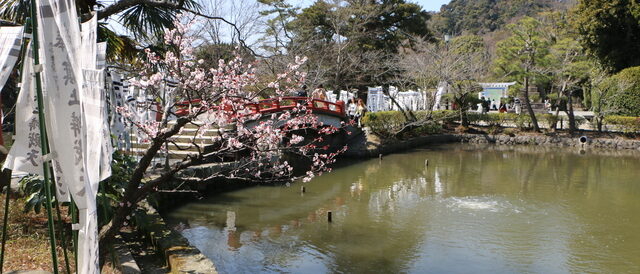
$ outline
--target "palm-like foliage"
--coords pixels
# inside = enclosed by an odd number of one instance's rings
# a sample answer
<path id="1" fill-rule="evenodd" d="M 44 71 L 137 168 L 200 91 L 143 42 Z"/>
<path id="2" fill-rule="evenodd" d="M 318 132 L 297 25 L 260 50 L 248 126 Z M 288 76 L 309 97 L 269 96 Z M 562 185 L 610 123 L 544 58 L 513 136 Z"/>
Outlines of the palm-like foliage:
<path id="1" fill-rule="evenodd" d="M 200 5 L 194 0 L 186 0 L 182 2 L 175 7 L 169 7 L 166 5 L 162 5 L 155 1 L 143 2 L 132 7 L 126 10 L 119 15 L 120 21 L 136 38 L 148 38 L 152 35 L 157 37 L 163 33 L 165 29 L 174 27 L 174 22 L 178 13 L 185 10 L 199 11 Z"/>
<path id="2" fill-rule="evenodd" d="M 30 0 L 0 0 L 0 18 L 19 24 L 23 24 L 27 18 L 30 14 Z"/>
<path id="3" fill-rule="evenodd" d="M 94 6 L 98 6 L 98 13 L 99 19 L 106 19 L 117 15 L 117 19 L 134 37 L 138 41 L 142 40 L 151 41 L 162 35 L 165 29 L 173 28 L 177 14 L 186 11 L 200 11 L 201 7 L 196 0 L 163 1 L 147 0 L 119 0 L 114 3 L 105 1 L 93 0 L 76 0 L 78 11 L 82 18 L 87 18 Z M 100 41 L 106 41 L 108 45 L 107 55 L 112 62 L 118 56 L 119 61 L 131 61 L 139 51 L 135 41 L 124 36 L 117 35 L 107 23 L 100 23 L 98 32 Z M 30 14 L 30 0 L 0 0 L 0 19 L 8 20 L 17 24 L 23 24 Z"/>

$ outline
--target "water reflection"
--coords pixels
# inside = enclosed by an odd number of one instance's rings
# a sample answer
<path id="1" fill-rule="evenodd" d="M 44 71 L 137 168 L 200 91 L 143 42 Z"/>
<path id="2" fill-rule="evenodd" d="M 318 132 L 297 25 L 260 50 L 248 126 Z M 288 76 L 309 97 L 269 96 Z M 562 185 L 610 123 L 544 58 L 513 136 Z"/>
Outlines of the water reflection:
<path id="1" fill-rule="evenodd" d="M 636 179 L 640 156 L 631 153 L 564 150 L 535 147 L 481 147 L 465 145 L 452 145 L 444 147 L 388 156 L 381 161 L 377 159 L 347 166 L 317 178 L 306 186 L 306 193 L 301 193 L 298 184 L 291 187 L 256 187 L 218 195 L 207 200 L 186 205 L 170 214 L 170 218 L 189 225 L 182 233 L 206 255 L 213 259 L 222 273 L 286 272 L 320 273 L 331 272 L 381 273 L 416 272 L 475 272 L 484 273 L 507 272 L 640 272 L 640 237 L 636 234 L 640 223 L 640 182 Z M 333 223 L 327 223 L 327 211 L 333 211 Z M 425 159 L 429 159 L 429 167 L 424 166 Z"/>

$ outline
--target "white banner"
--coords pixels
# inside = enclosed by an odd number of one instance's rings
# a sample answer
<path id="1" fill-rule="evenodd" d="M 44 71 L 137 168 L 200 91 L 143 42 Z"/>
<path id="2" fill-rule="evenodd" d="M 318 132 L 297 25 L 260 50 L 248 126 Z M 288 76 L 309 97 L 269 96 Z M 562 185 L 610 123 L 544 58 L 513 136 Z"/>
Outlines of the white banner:
<path id="1" fill-rule="evenodd" d="M 42 175 L 43 173 L 41 152 L 39 123 L 37 107 L 35 84 L 35 78 L 33 72 L 33 59 L 30 44 L 28 50 L 29 54 L 24 62 L 20 90 L 16 103 L 19 107 L 16 108 L 15 119 L 15 140 L 8 155 L 3 168 L 34 174 Z"/>
<path id="2" fill-rule="evenodd" d="M 125 103 L 128 86 L 126 88 L 123 84 L 122 76 L 115 72 L 108 72 L 108 80 L 110 92 L 110 110 L 111 114 L 110 127 L 112 132 L 115 136 L 117 141 L 117 147 L 120 149 L 130 149 L 130 144 L 127 139 L 128 135 L 126 131 L 126 122 L 124 117 L 116 109 L 119 107 L 125 107 Z"/>
<path id="3" fill-rule="evenodd" d="M 106 67 L 106 58 L 107 42 L 100 42 L 102 43 L 97 43 L 97 60 L 96 69 L 105 69 Z"/>
<path id="4" fill-rule="evenodd" d="M 52 152 L 56 178 L 68 187 L 80 211 L 78 263 L 77 273 L 99 273 L 98 258 L 97 220 L 96 215 L 95 191 L 89 182 L 85 166 L 83 147 L 83 123 L 81 105 L 83 81 L 80 59 L 81 37 L 74 0 L 38 0 L 39 35 L 43 51 L 43 58 L 46 93 L 47 127 L 50 147 Z"/>
<path id="5" fill-rule="evenodd" d="M 80 62 L 81 68 L 86 69 L 97 69 L 97 53 L 98 55 L 97 46 L 97 15 L 94 15 L 90 20 L 81 24 L 81 46 L 80 53 L 81 57 Z"/>
<path id="6" fill-rule="evenodd" d="M 23 32 L 23 27 L 1 27 L 0 30 L 0 92 L 9 77 L 18 58 L 19 58 Z"/>
<path id="7" fill-rule="evenodd" d="M 83 69 L 83 91 L 82 102 L 83 124 L 85 127 L 83 131 L 85 148 L 83 149 L 84 155 L 85 165 L 87 172 L 87 181 L 91 184 L 94 197 L 97 193 L 101 175 L 102 152 L 104 140 L 104 121 L 107 117 L 103 117 L 104 109 L 103 90 L 104 84 L 103 71 L 99 70 Z"/>
<path id="8" fill-rule="evenodd" d="M 91 185 L 94 192 L 93 197 L 97 194 L 99 183 L 102 179 L 108 178 L 111 174 L 111 170 L 110 166 L 112 149 L 110 149 L 110 132 L 107 125 L 105 87 L 103 70 L 97 70 L 98 61 L 104 58 L 106 52 L 97 52 L 107 49 L 103 47 L 98 48 L 97 41 L 97 17 L 95 14 L 90 20 L 82 24 L 82 40 L 80 52 L 82 58 L 80 59 L 83 75 L 83 82 L 81 99 L 82 107 L 84 131 L 84 135 L 83 144 L 85 144 L 84 154 L 85 164 L 88 176 L 88 180 Z"/>

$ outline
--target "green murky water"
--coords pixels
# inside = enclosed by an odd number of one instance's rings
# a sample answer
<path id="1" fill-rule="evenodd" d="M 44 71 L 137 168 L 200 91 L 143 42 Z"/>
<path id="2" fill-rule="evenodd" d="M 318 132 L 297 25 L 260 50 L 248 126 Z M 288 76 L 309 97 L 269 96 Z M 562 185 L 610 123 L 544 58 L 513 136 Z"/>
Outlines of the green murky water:
<path id="1" fill-rule="evenodd" d="M 381 161 L 374 159 L 341 167 L 306 184 L 306 193 L 300 194 L 301 182 L 287 186 L 254 187 L 215 196 L 177 208 L 169 217 L 187 224 L 181 234 L 214 261 L 221 273 L 289 272 L 294 273 L 550 273 L 585 272 L 612 273 L 640 273 L 640 154 L 610 151 L 600 152 L 538 147 L 482 147 L 456 144 L 387 156 Z M 327 223 L 327 211 L 332 211 L 333 223 Z M 429 159 L 429 166 L 425 169 L 424 160 Z"/>

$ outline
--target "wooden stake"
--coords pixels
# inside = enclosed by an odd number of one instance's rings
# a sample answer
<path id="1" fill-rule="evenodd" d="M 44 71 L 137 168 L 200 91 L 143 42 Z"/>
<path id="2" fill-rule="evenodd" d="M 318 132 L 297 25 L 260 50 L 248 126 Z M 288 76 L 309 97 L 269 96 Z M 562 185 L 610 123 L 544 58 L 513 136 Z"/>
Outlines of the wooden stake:
<path id="1" fill-rule="evenodd" d="M 332 213 L 333 212 L 329 211 L 327 213 L 327 218 L 329 223 L 333 222 L 332 221 Z"/>
<path id="2" fill-rule="evenodd" d="M 306 190 L 305 186 L 302 186 L 301 189 L 301 193 L 305 193 L 306 191 Z"/>
<path id="3" fill-rule="evenodd" d="M 425 161 L 425 166 L 428 166 L 429 165 L 429 161 L 427 158 Z"/>

